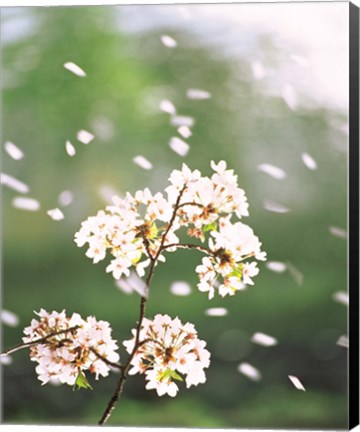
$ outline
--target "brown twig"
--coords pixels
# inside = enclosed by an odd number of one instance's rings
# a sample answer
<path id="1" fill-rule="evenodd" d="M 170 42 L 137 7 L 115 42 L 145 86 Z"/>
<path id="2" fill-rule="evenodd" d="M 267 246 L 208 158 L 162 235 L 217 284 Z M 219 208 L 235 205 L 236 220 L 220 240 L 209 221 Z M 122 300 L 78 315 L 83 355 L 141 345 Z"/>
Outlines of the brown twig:
<path id="1" fill-rule="evenodd" d="M 145 315 L 147 297 L 141 297 L 139 315 L 136 330 L 134 347 L 125 364 L 121 369 L 121 373 L 114 392 L 99 422 L 99 425 L 104 425 L 109 418 L 116 405 L 117 402 L 121 396 L 131 362 L 139 346 L 142 342 L 139 341 L 142 322 Z M 180 201 L 185 188 L 185 186 L 180 192 L 176 201 L 171 219 L 170 220 L 167 228 L 162 235 L 159 248 L 155 256 L 148 254 L 151 262 L 146 281 L 147 292 L 149 290 L 156 263 L 164 247 L 165 240 L 175 220 L 177 211 L 180 205 Z"/>
<path id="2" fill-rule="evenodd" d="M 93 348 L 90 348 L 90 350 L 92 353 L 106 364 L 111 367 L 122 370 L 121 369 L 124 367 L 120 364 L 122 363 L 117 363 L 109 361 L 106 357 L 104 357 L 100 354 Z"/>
<path id="3" fill-rule="evenodd" d="M 45 342 L 50 338 L 58 335 L 73 331 L 79 328 L 79 326 L 75 326 L 69 328 L 58 331 L 59 332 L 52 333 L 46 336 L 26 343 L 22 343 L 15 346 L 2 352 L 0 355 L 8 355 L 21 349 L 25 348 Z"/>

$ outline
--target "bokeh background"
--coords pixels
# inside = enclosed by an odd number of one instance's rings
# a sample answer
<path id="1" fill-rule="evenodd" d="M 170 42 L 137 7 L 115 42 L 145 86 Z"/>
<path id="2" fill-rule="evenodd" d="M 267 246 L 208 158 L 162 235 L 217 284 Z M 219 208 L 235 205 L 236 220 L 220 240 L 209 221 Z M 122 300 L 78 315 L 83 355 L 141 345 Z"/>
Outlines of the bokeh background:
<path id="1" fill-rule="evenodd" d="M 24 159 L 14 160 L 2 150 L 2 171 L 26 183 L 31 188 L 27 195 L 40 201 L 40 210 L 32 212 L 13 207 L 13 199 L 21 194 L 3 185 L 3 275 L 2 308 L 16 314 L 18 323 L 3 316 L 3 348 L 19 343 L 23 330 L 40 308 L 91 315 L 110 322 L 119 341 L 127 339 L 138 315 L 139 294 L 124 294 L 105 271 L 105 262 L 94 266 L 72 240 L 82 221 L 105 206 L 113 193 L 121 194 L 149 186 L 154 193 L 165 188 L 170 171 L 185 163 L 210 175 L 210 161 L 224 159 L 236 172 L 250 203 L 249 223 L 260 238 L 270 260 L 285 263 L 286 271 L 273 272 L 263 263 L 255 285 L 231 298 L 207 300 L 207 296 L 197 291 L 195 267 L 201 258 L 196 252 L 182 251 L 169 255 L 166 265 L 158 266 L 146 315 L 166 313 L 194 323 L 213 356 L 205 385 L 180 391 L 176 399 L 157 397 L 155 392 L 145 390 L 143 377 L 129 378 L 122 398 L 110 421 L 110 425 L 234 428 L 285 428 L 338 429 L 347 427 L 347 349 L 336 342 L 347 333 L 347 310 L 336 293 L 347 291 L 347 199 L 348 45 L 347 3 L 203 5 L 19 8 L 2 9 L 3 141 L 11 141 L 24 151 Z M 12 355 L 12 363 L 2 368 L 3 423 L 92 425 L 98 421 L 115 387 L 116 374 L 92 383 L 94 391 L 74 391 L 68 386 L 41 386 L 25 350 Z M 179 135 L 168 114 L 158 108 L 162 100 L 171 100 L 179 114 L 194 118 L 189 153 L 184 158 L 170 150 L 169 139 Z M 263 332 L 275 337 L 279 344 L 268 349 L 250 342 L 253 332 Z M 262 379 L 255 382 L 237 371 L 240 362 L 248 362 L 260 371 Z M 169 290 L 173 281 L 185 281 L 193 289 L 190 296 L 176 296 Z M 279 180 L 257 168 L 265 163 L 281 168 L 287 176 Z M 188 88 L 203 89 L 212 95 L 204 101 L 186 98 Z M 62 66 L 72 60 L 87 72 L 86 78 L 77 77 Z M 95 139 L 86 146 L 75 139 L 80 128 L 95 134 Z M 70 205 L 61 207 L 57 199 L 62 191 L 71 191 L 74 198 Z M 153 163 L 152 170 L 144 170 L 132 161 L 141 154 Z M 60 206 L 66 219 L 53 221 L 46 211 Z M 296 390 L 287 375 L 298 376 L 307 392 Z M 226 308 L 225 316 L 207 316 L 208 307 Z M 175 48 L 166 47 L 160 40 L 166 34 L 178 42 Z M 64 149 L 67 139 L 75 146 L 77 154 L 71 158 Z M 301 157 L 307 152 L 317 164 L 310 170 Z"/>

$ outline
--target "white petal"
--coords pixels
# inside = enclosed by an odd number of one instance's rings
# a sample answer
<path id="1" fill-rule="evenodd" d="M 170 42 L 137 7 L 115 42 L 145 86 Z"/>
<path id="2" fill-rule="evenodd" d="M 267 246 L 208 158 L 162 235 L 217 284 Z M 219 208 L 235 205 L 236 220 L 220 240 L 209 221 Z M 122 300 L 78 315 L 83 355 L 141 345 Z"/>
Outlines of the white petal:
<path id="1" fill-rule="evenodd" d="M 256 344 L 263 346 L 268 347 L 272 346 L 277 345 L 278 342 L 277 339 L 269 335 L 259 332 L 257 332 L 252 336 L 251 341 Z"/>
<path id="2" fill-rule="evenodd" d="M 296 376 L 289 375 L 288 377 L 296 389 L 300 390 L 305 391 L 305 389 L 303 385 L 300 381 Z"/>
<path id="3" fill-rule="evenodd" d="M 335 236 L 341 238 L 347 238 L 347 234 L 346 230 L 343 229 L 338 227 L 332 226 L 330 226 L 329 229 L 330 233 Z"/>
<path id="4" fill-rule="evenodd" d="M 347 335 L 342 335 L 342 337 L 341 335 L 336 343 L 337 343 L 337 345 L 347 348 L 349 347 L 349 339 Z"/>
<path id="5" fill-rule="evenodd" d="M 176 153 L 183 157 L 186 156 L 190 148 L 188 144 L 179 138 L 177 137 L 172 137 L 169 143 L 170 148 Z"/>
<path id="6" fill-rule="evenodd" d="M 187 90 L 186 95 L 188 99 L 197 100 L 203 100 L 211 98 L 211 94 L 207 91 L 204 90 L 191 88 Z"/>
<path id="7" fill-rule="evenodd" d="M 211 316 L 218 316 L 218 317 L 227 315 L 228 314 L 228 310 L 225 308 L 219 307 L 215 307 L 217 308 L 208 308 L 205 312 L 206 315 Z"/>
<path id="8" fill-rule="evenodd" d="M 248 363 L 242 362 L 244 363 L 240 363 L 238 367 L 238 371 L 244 375 L 248 378 L 254 381 L 258 381 L 261 380 L 261 374 L 258 369 L 257 369 Z"/>
<path id="9" fill-rule="evenodd" d="M 48 210 L 47 213 L 53 220 L 58 221 L 64 219 L 64 215 L 62 211 L 58 208 L 53 208 L 55 209 Z"/>
<path id="10" fill-rule="evenodd" d="M 312 170 L 316 170 L 317 168 L 317 164 L 315 160 L 308 154 L 303 152 L 302 157 L 303 162 L 308 169 Z"/>
<path id="11" fill-rule="evenodd" d="M 176 281 L 171 284 L 170 290 L 172 294 L 180 296 L 185 296 L 190 295 L 192 290 L 191 289 L 190 285 L 186 282 L 182 281 Z"/>
<path id="12" fill-rule="evenodd" d="M 71 72 L 80 77 L 85 77 L 86 75 L 86 74 L 83 69 L 82 70 L 79 66 L 72 62 L 68 62 L 64 64 L 64 67 Z"/>
<path id="13" fill-rule="evenodd" d="M 133 162 L 142 168 L 146 170 L 149 170 L 153 168 L 153 166 L 151 162 L 141 155 L 139 155 L 133 158 Z"/>
<path id="14" fill-rule="evenodd" d="M 171 117 L 171 125 L 176 126 L 174 127 L 186 126 L 190 128 L 191 127 L 194 125 L 195 121 L 193 117 L 185 116 L 180 116 L 179 115 Z"/>
<path id="15" fill-rule="evenodd" d="M 94 139 L 94 135 L 89 132 L 85 130 L 81 130 L 77 132 L 77 137 L 78 141 L 82 142 L 84 144 L 88 144 Z"/>
<path id="16" fill-rule="evenodd" d="M 275 213 L 287 213 L 291 210 L 290 209 L 278 203 L 271 200 L 266 199 L 263 205 L 264 209 Z"/>
<path id="17" fill-rule="evenodd" d="M 162 35 L 160 39 L 164 46 L 168 47 L 169 48 L 174 48 L 178 45 L 177 44 L 176 40 L 171 37 L 167 35 Z"/>
<path id="18" fill-rule="evenodd" d="M 40 202 L 35 199 L 23 197 L 15 197 L 12 202 L 12 205 L 16 208 L 31 211 L 36 211 L 40 209 Z"/>
<path id="19" fill-rule="evenodd" d="M 3 354 L 4 355 L 0 355 L 0 363 L 5 366 L 5 365 L 9 365 L 12 364 L 13 360 L 13 358 L 11 356 Z"/>
<path id="20" fill-rule="evenodd" d="M 280 273 L 284 273 L 282 272 L 286 271 L 287 267 L 285 263 L 277 261 L 270 261 L 265 264 L 268 269 L 275 272 Z"/>
<path id="21" fill-rule="evenodd" d="M 14 313 L 4 309 L 0 313 L 0 318 L 3 323 L 11 327 L 15 327 L 19 324 L 19 320 L 18 316 Z"/>
<path id="22" fill-rule="evenodd" d="M 177 130 L 182 137 L 186 139 L 190 137 L 192 134 L 191 130 L 186 126 L 180 126 Z"/>
<path id="23" fill-rule="evenodd" d="M 162 100 L 160 103 L 160 110 L 169 114 L 174 115 L 176 114 L 176 109 L 172 102 L 168 100 Z"/>
<path id="24" fill-rule="evenodd" d="M 73 201 L 73 197 L 74 199 L 73 193 L 70 191 L 65 190 L 60 193 L 58 199 L 59 204 L 63 206 L 67 206 L 71 204 Z"/>
<path id="25" fill-rule="evenodd" d="M 15 178 L 7 174 L 3 173 L 1 173 L 0 178 L 0 183 L 20 193 L 27 193 L 29 192 L 29 188 L 26 184 Z"/>
<path id="26" fill-rule="evenodd" d="M 12 159 L 17 160 L 19 160 L 23 158 L 24 156 L 24 154 L 22 150 L 18 148 L 15 144 L 9 141 L 6 141 L 4 145 L 6 151 Z"/>
<path id="27" fill-rule="evenodd" d="M 75 148 L 71 142 L 67 140 L 65 145 L 67 154 L 72 157 L 76 154 L 76 150 Z"/>
<path id="28" fill-rule="evenodd" d="M 349 305 L 349 296 L 347 292 L 343 291 L 337 291 L 339 292 L 335 292 L 332 297 L 335 301 L 345 305 Z"/>
<path id="29" fill-rule="evenodd" d="M 281 180 L 285 178 L 286 178 L 286 172 L 280 168 L 270 164 L 266 163 L 258 165 L 258 170 L 263 172 L 276 179 Z"/>

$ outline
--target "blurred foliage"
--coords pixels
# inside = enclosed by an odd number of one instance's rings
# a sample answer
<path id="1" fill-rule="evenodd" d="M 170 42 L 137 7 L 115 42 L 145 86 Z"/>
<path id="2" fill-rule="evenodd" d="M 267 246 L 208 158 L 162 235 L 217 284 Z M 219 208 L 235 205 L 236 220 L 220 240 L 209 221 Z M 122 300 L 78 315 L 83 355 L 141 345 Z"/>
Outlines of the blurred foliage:
<path id="1" fill-rule="evenodd" d="M 201 258 L 195 252 L 181 251 L 169 256 L 166 264 L 157 268 L 146 316 L 164 312 L 195 323 L 201 338 L 206 340 L 213 357 L 206 384 L 180 392 L 175 401 L 144 390 L 143 377 L 132 377 L 109 424 L 139 426 L 298 428 L 347 428 L 347 349 L 335 345 L 339 336 L 346 333 L 346 308 L 332 300 L 332 293 L 346 289 L 347 266 L 346 241 L 329 234 L 329 225 L 346 228 L 347 139 L 334 125 L 347 121 L 346 113 L 318 107 L 291 111 L 280 96 L 265 94 L 260 83 L 252 78 L 250 63 L 260 55 L 277 68 L 281 67 L 279 48 L 272 44 L 271 35 L 255 34 L 252 54 L 232 58 L 197 35 L 188 28 L 165 25 L 131 32 L 122 31 L 120 16 L 129 17 L 121 7 L 56 7 L 6 10 L 2 15 L 3 31 L 28 23 L 29 34 L 3 43 L 3 141 L 11 140 L 24 150 L 25 158 L 17 162 L 3 154 L 3 171 L 29 184 L 31 196 L 41 201 L 41 211 L 32 213 L 11 207 L 14 191 L 3 188 L 4 289 L 2 307 L 19 314 L 20 326 L 3 328 L 3 347 L 19 343 L 22 329 L 40 308 L 72 311 L 110 321 L 117 339 L 127 339 L 138 315 L 139 296 L 120 293 L 102 262 L 95 266 L 72 241 L 81 221 L 106 205 L 99 191 L 112 188 L 121 193 L 149 186 L 154 192 L 165 187 L 170 170 L 181 167 L 182 159 L 170 150 L 168 140 L 177 133 L 166 114 L 158 110 L 160 99 L 172 99 L 179 113 L 196 118 L 186 164 L 208 174 L 210 160 L 225 159 L 236 172 L 250 202 L 250 224 L 261 239 L 270 259 L 293 263 L 304 275 L 302 286 L 297 285 L 290 273 L 276 274 L 262 266 L 255 285 L 231 298 L 209 300 L 196 290 L 195 267 Z M 72 392 L 70 387 L 41 386 L 26 352 L 14 354 L 12 365 L 3 368 L 3 421 L 7 423 L 96 424 L 115 387 L 116 375 L 91 384 L 95 391 Z M 45 210 L 59 206 L 56 199 L 62 190 L 72 190 L 76 200 L 64 210 L 65 219 L 57 223 L 48 217 Z M 270 349 L 256 346 L 249 341 L 254 331 L 261 331 L 277 337 L 279 345 Z M 255 168 L 264 161 L 281 167 L 289 174 L 285 181 L 275 180 Z M 261 371 L 263 379 L 255 384 L 237 372 L 239 361 L 249 362 Z M 190 297 L 175 297 L 168 289 L 174 280 L 188 281 L 194 289 Z M 208 89 L 213 97 L 203 102 L 185 99 L 187 87 Z M 285 214 L 271 213 L 263 208 L 264 199 L 278 201 L 292 210 Z M 97 138 L 87 146 L 76 142 L 76 132 L 82 128 L 93 132 Z M 74 61 L 88 73 L 86 78 L 78 78 L 62 67 L 66 61 Z M 145 171 L 133 164 L 131 159 L 140 153 L 154 163 L 154 170 Z M 309 171 L 300 160 L 302 152 L 309 152 L 318 163 L 318 171 Z M 161 34 L 170 34 L 180 43 L 176 49 L 168 49 L 159 42 Z M 226 317 L 206 317 L 205 309 L 219 306 L 229 308 Z M 286 376 L 298 375 L 308 391 L 297 392 Z M 66 154 L 64 145 L 69 138 L 78 151 L 73 159 Z M 149 19 L 160 10 L 148 7 Z"/>

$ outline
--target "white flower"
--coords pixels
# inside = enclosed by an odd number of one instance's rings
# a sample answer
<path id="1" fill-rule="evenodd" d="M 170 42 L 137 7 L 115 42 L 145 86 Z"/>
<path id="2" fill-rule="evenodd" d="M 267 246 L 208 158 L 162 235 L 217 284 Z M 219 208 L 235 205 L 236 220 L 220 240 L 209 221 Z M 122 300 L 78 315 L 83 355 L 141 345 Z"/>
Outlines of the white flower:
<path id="1" fill-rule="evenodd" d="M 252 262 L 250 263 L 244 263 L 244 266 L 242 272 L 243 276 L 243 280 L 245 284 L 255 285 L 251 278 L 255 276 L 259 273 L 259 269 L 257 268 L 257 264 L 256 262 Z"/>
<path id="2" fill-rule="evenodd" d="M 114 278 L 116 279 L 120 279 L 120 277 L 124 274 L 129 277 L 130 273 L 129 267 L 131 267 L 132 263 L 129 259 L 120 257 L 111 261 L 110 265 L 107 266 L 106 271 L 107 272 L 112 272 Z"/>
<path id="3" fill-rule="evenodd" d="M 178 393 L 178 385 L 173 381 L 182 381 L 183 379 L 181 375 L 185 376 L 187 387 L 205 382 L 206 378 L 203 369 L 208 367 L 210 363 L 210 353 L 205 349 L 206 343 L 198 339 L 196 331 L 192 323 L 182 324 L 178 318 L 172 319 L 167 315 L 163 315 L 157 314 L 152 321 L 145 319 L 143 321 L 140 333 L 140 346 L 137 351 L 131 362 L 132 369 L 128 373 L 133 374 L 139 373 L 144 374 L 147 382 L 146 389 L 155 389 L 159 396 L 167 394 L 173 397 Z M 130 354 L 133 350 L 136 330 L 133 330 L 133 339 L 122 342 Z"/>
<path id="4" fill-rule="evenodd" d="M 108 322 L 99 321 L 90 316 L 84 321 L 79 314 L 73 314 L 70 318 L 66 317 L 65 311 L 49 313 L 42 308 L 38 314 L 39 320 L 32 319 L 30 326 L 24 329 L 23 343 L 30 342 L 42 338 L 47 338 L 41 343 L 30 347 L 30 359 L 38 363 L 36 370 L 39 380 L 44 384 L 51 382 L 56 382 L 74 385 L 79 374 L 86 370 L 96 375 L 96 379 L 100 376 L 107 376 L 110 369 L 107 363 L 97 357 L 96 353 L 111 362 L 117 362 L 120 358 L 116 351 L 118 347 L 116 342 L 111 337 L 111 329 Z"/>

